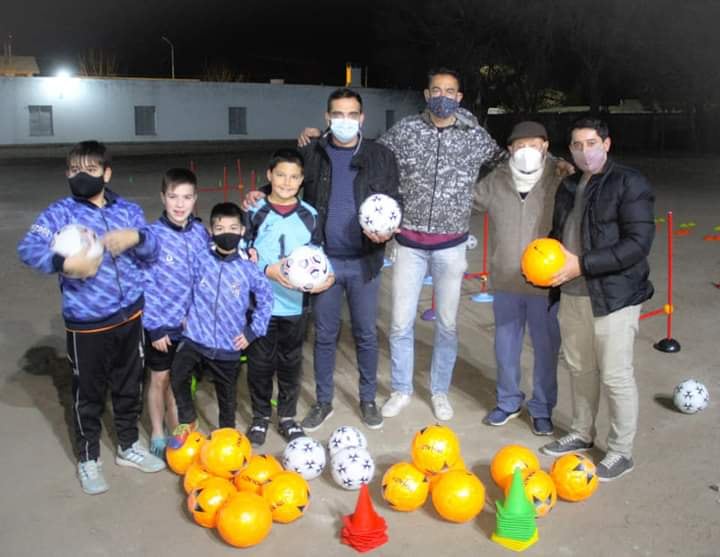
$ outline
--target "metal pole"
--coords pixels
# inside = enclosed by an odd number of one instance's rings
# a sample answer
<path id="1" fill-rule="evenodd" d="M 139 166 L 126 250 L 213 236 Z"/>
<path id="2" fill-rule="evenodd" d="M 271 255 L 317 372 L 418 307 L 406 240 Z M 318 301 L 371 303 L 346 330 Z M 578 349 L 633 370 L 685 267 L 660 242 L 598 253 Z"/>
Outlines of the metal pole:
<path id="1" fill-rule="evenodd" d="M 172 42 L 165 36 L 162 36 L 161 39 L 169 44 L 171 52 L 171 75 L 172 79 L 175 79 L 175 67 L 174 50 L 174 46 Z"/>

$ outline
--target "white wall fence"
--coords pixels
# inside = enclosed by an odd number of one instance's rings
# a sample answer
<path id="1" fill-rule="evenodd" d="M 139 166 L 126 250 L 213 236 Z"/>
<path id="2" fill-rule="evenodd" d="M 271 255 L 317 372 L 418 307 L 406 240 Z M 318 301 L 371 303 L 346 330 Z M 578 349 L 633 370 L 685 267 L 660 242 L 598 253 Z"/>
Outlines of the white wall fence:
<path id="1" fill-rule="evenodd" d="M 112 79 L 65 77 L 0 77 L 0 146 L 21 146 L 69 144 L 92 137 L 110 143 L 216 142 L 270 140 L 294 139 L 305 126 L 322 126 L 327 97 L 337 87 L 304 85 L 244 83 L 213 83 L 190 80 L 144 79 Z M 364 88 L 356 88 L 363 99 L 365 115 L 364 133 L 369 137 L 377 137 L 396 121 L 421 109 L 424 102 L 419 92 Z"/>

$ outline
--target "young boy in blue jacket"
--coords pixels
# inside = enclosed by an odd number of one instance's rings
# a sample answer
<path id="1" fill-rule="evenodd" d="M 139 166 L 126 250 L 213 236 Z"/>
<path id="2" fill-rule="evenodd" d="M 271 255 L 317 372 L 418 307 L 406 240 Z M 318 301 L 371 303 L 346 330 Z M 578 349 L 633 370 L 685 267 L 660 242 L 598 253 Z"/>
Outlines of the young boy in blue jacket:
<path id="1" fill-rule="evenodd" d="M 114 424 L 119 445 L 115 464 L 136 468 L 144 472 L 155 472 L 165 468 L 164 463 L 139 444 L 137 423 L 142 408 L 143 350 L 144 339 L 142 324 L 144 273 L 139 264 L 155 261 L 158 253 L 157 238 L 146 225 L 142 209 L 137 205 L 123 199 L 107 187 L 112 174 L 109 155 L 104 145 L 96 141 L 85 141 L 73 146 L 67 157 L 67 177 L 72 195 L 55 202 L 42 212 L 18 245 L 19 258 L 26 264 L 45 273 L 58 273 L 66 331 L 68 357 L 73 371 L 72 391 L 75 434 L 79 460 L 78 473 L 83 491 L 88 494 L 98 494 L 108 490 L 100 459 L 101 416 L 104 411 L 107 387 L 111 390 Z M 91 258 L 86 248 L 76 255 L 65 257 L 53 252 L 50 247 L 54 234 L 69 224 L 82 225 L 95 232 L 106 248 L 103 254 Z"/>
<path id="2" fill-rule="evenodd" d="M 192 299 L 187 316 L 186 327 L 172 363 L 170 379 L 177 406 L 179 424 L 167 444 L 173 448 L 180 448 L 191 431 L 197 430 L 197 417 L 191 394 L 192 371 L 199 364 L 211 375 L 215 386 L 219 410 L 219 427 L 235 427 L 236 395 L 241 351 L 246 349 L 255 339 L 265 335 L 272 310 L 273 296 L 269 281 L 239 246 L 244 232 L 243 215 L 237 204 L 225 202 L 213 207 L 210 218 L 212 243 L 194 257 L 192 268 Z M 251 310 L 251 294 L 254 304 Z"/>
<path id="3" fill-rule="evenodd" d="M 208 248 L 209 234 L 199 219 L 194 216 L 193 212 L 197 198 L 197 179 L 192 171 L 182 168 L 171 168 L 163 176 L 161 194 L 164 211 L 158 220 L 151 224 L 150 228 L 159 241 L 160 251 L 158 259 L 148 270 L 145 292 L 146 304 L 143 320 L 148 340 L 146 358 L 146 364 L 151 373 L 147 393 L 147 407 L 152 427 L 150 451 L 162 459 L 166 446 L 165 426 L 170 433 L 178 424 L 175 402 L 170 385 L 170 370 L 192 296 L 192 284 L 188 281 L 192 274 L 191 264 L 194 255 Z"/>
<path id="4" fill-rule="evenodd" d="M 298 191 L 303 181 L 303 157 L 297 149 L 282 149 L 273 153 L 266 175 L 271 187 L 269 194 L 250 209 L 250 225 L 249 236 L 258 254 L 258 267 L 271 279 L 274 298 L 273 308 L 267 334 L 250 345 L 248 352 L 248 384 L 251 400 L 253 419 L 247 431 L 248 438 L 255 447 L 261 446 L 265 440 L 272 412 L 273 377 L 277 373 L 278 391 L 277 408 L 279 432 L 287 442 L 304 435 L 303 429 L 295 420 L 302 373 L 302 349 L 308 322 L 308 294 L 295 289 L 281 272 L 282 261 L 297 247 L 308 244 L 317 225 L 317 211 L 310 205 L 298 199 Z M 312 291 L 319 292 L 328 289 L 335 281 L 332 273 L 325 283 Z"/>

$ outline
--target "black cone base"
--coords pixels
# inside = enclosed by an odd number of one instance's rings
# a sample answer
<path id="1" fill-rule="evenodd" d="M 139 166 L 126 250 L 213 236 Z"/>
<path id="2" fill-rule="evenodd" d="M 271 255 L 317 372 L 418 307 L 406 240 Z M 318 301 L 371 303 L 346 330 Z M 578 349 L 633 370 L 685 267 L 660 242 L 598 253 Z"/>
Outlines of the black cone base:
<path id="1" fill-rule="evenodd" d="M 664 338 L 653 345 L 656 350 L 667 353 L 676 353 L 680 351 L 681 347 L 680 343 L 676 340 L 672 338 Z"/>

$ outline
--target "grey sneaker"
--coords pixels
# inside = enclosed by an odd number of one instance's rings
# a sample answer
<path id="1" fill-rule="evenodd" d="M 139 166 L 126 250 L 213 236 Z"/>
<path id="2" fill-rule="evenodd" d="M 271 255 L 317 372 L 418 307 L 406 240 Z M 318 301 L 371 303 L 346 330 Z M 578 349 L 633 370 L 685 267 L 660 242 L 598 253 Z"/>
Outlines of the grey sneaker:
<path id="1" fill-rule="evenodd" d="M 378 429 L 382 427 L 384 422 L 383 418 L 374 401 L 360 401 L 360 408 L 363 422 L 369 429 Z"/>
<path id="2" fill-rule="evenodd" d="M 78 476 L 80 480 L 82 489 L 86 494 L 93 495 L 104 493 L 109 490 L 109 486 L 102 472 L 102 463 L 98 460 L 90 460 L 78 463 Z"/>
<path id="3" fill-rule="evenodd" d="M 332 416 L 334 411 L 330 403 L 317 403 L 312 406 L 304 419 L 300 424 L 305 431 L 312 432 L 318 429 L 326 420 Z"/>
<path id="4" fill-rule="evenodd" d="M 570 433 L 554 441 L 541 447 L 540 451 L 544 454 L 551 456 L 559 456 L 575 452 L 583 452 L 593 448 L 593 442 L 586 442 L 578 435 L 574 433 Z"/>
<path id="5" fill-rule="evenodd" d="M 623 456 L 616 453 L 607 453 L 606 455 L 597 466 L 597 473 L 599 481 L 603 482 L 607 482 L 615 480 L 632 471 L 634 467 L 634 463 L 632 459 Z"/>
<path id="6" fill-rule="evenodd" d="M 166 466 L 164 461 L 150 453 L 146 448 L 141 445 L 137 440 L 132 446 L 124 450 L 118 447 L 118 452 L 115 460 L 116 464 L 120 466 L 131 467 L 147 473 L 153 473 L 163 470 Z"/>
<path id="7" fill-rule="evenodd" d="M 431 400 L 434 414 L 437 419 L 441 421 L 446 421 L 451 420 L 454 414 L 453 409 L 449 401 L 447 394 L 443 393 L 439 393 L 432 396 Z"/>
<path id="8" fill-rule="evenodd" d="M 390 398 L 386 401 L 382 407 L 382 416 L 387 417 L 396 417 L 410 402 L 412 396 L 398 391 L 391 392 Z"/>

